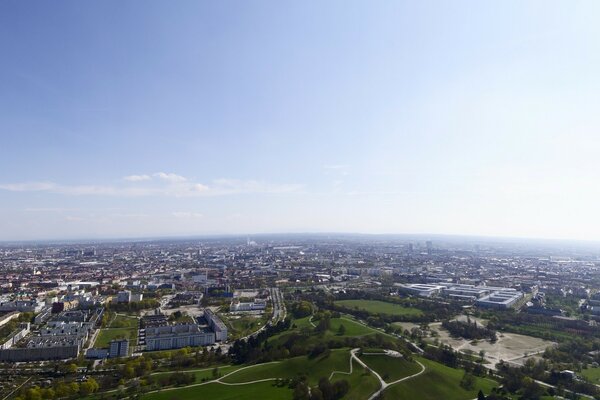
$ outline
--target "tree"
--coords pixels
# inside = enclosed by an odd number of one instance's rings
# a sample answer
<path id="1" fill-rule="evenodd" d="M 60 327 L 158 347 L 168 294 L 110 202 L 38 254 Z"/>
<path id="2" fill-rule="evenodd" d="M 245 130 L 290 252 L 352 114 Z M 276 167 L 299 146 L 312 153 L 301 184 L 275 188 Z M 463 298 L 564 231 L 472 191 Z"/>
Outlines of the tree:
<path id="1" fill-rule="evenodd" d="M 41 391 L 39 387 L 35 386 L 27 390 L 26 394 L 26 398 L 29 400 L 41 400 L 42 398 Z"/>
<path id="2" fill-rule="evenodd" d="M 298 382 L 295 387 L 294 389 L 293 396 L 293 400 L 310 400 L 309 391 L 309 389 L 306 383 L 307 382 Z"/>
<path id="3" fill-rule="evenodd" d="M 328 316 L 323 316 L 320 320 L 316 328 L 315 329 L 317 332 L 322 333 L 330 329 L 330 320 Z"/>
<path id="4" fill-rule="evenodd" d="M 78 368 L 77 364 L 73 363 L 69 364 L 68 364 L 66 369 L 67 373 L 72 374 L 73 374 L 77 373 L 78 369 Z"/>
<path id="5" fill-rule="evenodd" d="M 318 386 L 324 400 L 332 400 L 334 397 L 334 391 L 333 387 L 331 383 L 327 377 L 322 377 L 319 381 Z"/>
<path id="6" fill-rule="evenodd" d="M 348 392 L 350 388 L 350 385 L 348 381 L 344 379 L 337 381 L 333 384 L 334 396 L 334 400 L 340 399 L 345 396 Z"/>
<path id="7" fill-rule="evenodd" d="M 539 400 L 541 396 L 543 396 L 545 392 L 543 388 L 531 379 L 527 377 L 524 377 L 522 383 L 522 394 L 521 399 L 526 400 Z"/>
<path id="8" fill-rule="evenodd" d="M 475 380 L 473 375 L 465 371 L 465 372 L 460 382 L 460 386 L 466 390 L 472 390 L 474 386 Z"/>
<path id="9" fill-rule="evenodd" d="M 80 386 L 80 394 L 84 396 L 90 395 L 91 394 L 95 392 L 99 389 L 99 385 L 95 379 L 94 378 L 90 378 L 86 381 L 81 383 Z"/>
<path id="10" fill-rule="evenodd" d="M 346 329 L 344 325 L 342 324 L 341 323 L 338 329 L 338 335 L 340 336 L 344 336 L 346 332 Z"/>
<path id="11" fill-rule="evenodd" d="M 79 384 L 75 382 L 71 382 L 69 385 L 71 395 L 75 395 L 75 394 L 79 393 Z"/>
<path id="12" fill-rule="evenodd" d="M 477 400 L 486 400 L 486 398 L 483 392 L 481 391 L 483 390 L 479 390 L 477 397 Z"/>

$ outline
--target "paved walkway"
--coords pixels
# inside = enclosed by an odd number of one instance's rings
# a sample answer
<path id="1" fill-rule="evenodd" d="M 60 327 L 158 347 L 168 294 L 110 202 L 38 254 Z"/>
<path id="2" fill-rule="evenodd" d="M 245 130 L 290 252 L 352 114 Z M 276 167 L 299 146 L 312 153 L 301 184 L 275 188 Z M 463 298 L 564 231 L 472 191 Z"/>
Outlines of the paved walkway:
<path id="1" fill-rule="evenodd" d="M 355 360 L 366 369 L 376 376 L 380 382 L 380 389 L 374 393 L 369 397 L 369 400 L 372 400 L 376 398 L 388 387 L 394 385 L 403 381 L 411 379 L 420 375 L 425 372 L 426 368 L 422 363 L 417 360 L 414 360 L 423 368 L 418 373 L 405 377 L 399 379 L 395 381 L 388 383 L 375 371 L 372 369 L 357 356 L 356 355 L 359 349 L 357 348 L 352 350 L 351 351 L 351 360 L 354 359 Z M 395 356 L 389 355 L 393 358 Z M 382 354 L 388 354 L 387 353 L 380 353 Z"/>

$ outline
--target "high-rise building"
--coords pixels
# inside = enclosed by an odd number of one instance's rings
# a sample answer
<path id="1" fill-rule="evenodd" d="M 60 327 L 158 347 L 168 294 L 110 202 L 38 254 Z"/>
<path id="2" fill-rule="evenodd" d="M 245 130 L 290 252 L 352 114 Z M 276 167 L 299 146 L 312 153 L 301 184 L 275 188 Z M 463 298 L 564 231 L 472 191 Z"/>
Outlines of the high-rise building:
<path id="1" fill-rule="evenodd" d="M 112 340 L 110 343 L 109 352 L 109 358 L 124 357 L 128 356 L 129 345 L 129 341 L 126 339 L 120 339 L 116 340 Z"/>

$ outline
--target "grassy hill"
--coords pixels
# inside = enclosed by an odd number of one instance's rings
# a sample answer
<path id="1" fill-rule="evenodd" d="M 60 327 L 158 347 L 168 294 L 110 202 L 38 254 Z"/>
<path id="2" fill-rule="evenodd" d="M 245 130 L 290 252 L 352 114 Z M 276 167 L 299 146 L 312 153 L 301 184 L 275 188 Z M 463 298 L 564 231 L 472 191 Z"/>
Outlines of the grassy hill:
<path id="1" fill-rule="evenodd" d="M 422 369 L 415 361 L 408 361 L 403 358 L 399 358 L 391 357 L 383 354 L 381 355 L 363 355 L 359 358 L 364 362 L 381 376 L 383 380 L 389 383 L 408 376 L 418 373 Z"/>
<path id="2" fill-rule="evenodd" d="M 147 394 L 141 397 L 144 400 L 195 400 L 200 399 L 223 400 L 254 400 L 258 399 L 265 400 L 287 400 L 292 399 L 292 390 L 285 387 L 275 387 L 272 382 L 262 382 L 252 384 L 237 386 L 229 386 L 216 383 L 210 383 L 198 386 L 193 386 Z"/>
<path id="3" fill-rule="evenodd" d="M 475 398 L 480 388 L 486 393 L 489 393 L 493 387 L 498 386 L 498 383 L 489 379 L 476 378 L 473 390 L 465 390 L 459 384 L 465 371 L 458 369 L 454 369 L 432 361 L 422 358 L 418 360 L 425 365 L 426 371 L 422 374 L 416 377 L 389 387 L 384 393 L 386 398 L 394 399 L 447 400 L 469 400 Z"/>
<path id="4" fill-rule="evenodd" d="M 337 349 L 332 351 L 328 356 L 319 356 L 312 359 L 305 356 L 291 358 L 280 362 L 265 364 L 242 370 L 234 374 L 223 379 L 223 382 L 230 383 L 235 383 L 246 382 L 269 378 L 293 378 L 302 375 L 306 375 L 310 385 L 316 385 L 321 377 L 328 377 L 334 371 L 349 371 L 349 366 L 350 354 L 348 349 Z"/>

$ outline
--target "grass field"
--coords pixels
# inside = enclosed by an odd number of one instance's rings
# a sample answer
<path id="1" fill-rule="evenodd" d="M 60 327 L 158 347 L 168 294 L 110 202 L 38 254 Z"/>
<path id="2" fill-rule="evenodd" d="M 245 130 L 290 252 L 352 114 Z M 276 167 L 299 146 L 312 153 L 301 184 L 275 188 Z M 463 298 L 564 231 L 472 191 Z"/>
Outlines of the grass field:
<path id="1" fill-rule="evenodd" d="M 347 374 L 336 374 L 331 378 L 331 382 L 344 379 L 350 383 L 350 390 L 343 398 L 343 400 L 361 400 L 368 399 L 370 395 L 379 389 L 379 382 L 376 377 L 355 361 L 353 361 L 353 373 L 349 375 Z"/>
<path id="2" fill-rule="evenodd" d="M 116 317 L 112 320 L 110 325 L 109 328 L 138 328 L 139 324 L 139 319 L 135 317 L 133 317 L 122 315 L 116 315 Z"/>
<path id="3" fill-rule="evenodd" d="M 200 399 L 223 400 L 254 400 L 258 399 L 265 400 L 287 400 L 292 399 L 292 390 L 286 387 L 281 388 L 273 386 L 273 382 L 261 382 L 246 385 L 236 386 L 231 386 L 214 383 L 209 383 L 204 385 L 188 387 L 148 394 L 140 397 L 145 400 L 193 400 Z"/>
<path id="4" fill-rule="evenodd" d="M 213 380 L 213 368 L 186 371 L 186 370 L 177 371 L 178 372 L 189 373 L 193 373 L 195 376 L 195 383 L 200 383 L 204 380 Z M 218 373 L 220 377 L 226 374 L 234 371 L 242 367 L 240 366 L 227 365 L 218 367 Z M 167 375 L 171 374 L 176 371 L 166 371 L 164 372 L 156 373 L 151 375 L 158 377 L 162 375 Z"/>
<path id="5" fill-rule="evenodd" d="M 397 304 L 374 300 L 337 300 L 334 304 L 350 308 L 355 308 L 375 314 L 384 314 L 398 316 L 418 316 L 422 315 L 421 310 L 415 308 L 407 307 Z"/>
<path id="6" fill-rule="evenodd" d="M 109 348 L 109 341 L 120 338 L 125 338 L 130 339 L 130 346 L 137 344 L 137 329 L 133 328 L 111 328 L 107 329 L 101 329 L 94 345 L 95 348 Z"/>
<path id="7" fill-rule="evenodd" d="M 338 349 L 331 351 L 330 355 L 326 357 L 321 356 L 311 359 L 305 356 L 297 357 L 288 359 L 281 362 L 266 364 L 243 370 L 224 379 L 223 382 L 230 383 L 235 383 L 246 382 L 269 378 L 293 378 L 302 375 L 307 375 L 309 384 L 316 385 L 321 377 L 329 377 L 332 371 L 349 371 L 349 364 L 350 354 L 348 349 Z"/>
<path id="8" fill-rule="evenodd" d="M 330 333 L 336 335 L 337 335 L 340 325 L 344 325 L 345 329 L 345 332 L 343 336 L 363 336 L 376 333 L 376 332 L 353 320 L 348 317 L 341 318 L 332 318 L 330 321 Z"/>
<path id="9" fill-rule="evenodd" d="M 422 374 L 416 377 L 389 387 L 384 393 L 386 398 L 396 399 L 445 400 L 469 400 L 477 397 L 477 393 L 481 389 L 488 395 L 492 388 L 498 386 L 498 383 L 489 379 L 477 378 L 475 380 L 474 390 L 464 390 L 459 384 L 465 371 L 458 369 L 454 369 L 426 359 L 418 358 L 426 367 L 426 371 Z"/>
<path id="10" fill-rule="evenodd" d="M 228 332 L 231 339 L 243 337 L 257 330 L 267 322 L 268 317 L 265 313 L 263 316 L 259 315 L 229 316 L 224 318 L 224 320 L 227 325 L 229 329 Z"/>
<path id="11" fill-rule="evenodd" d="M 363 355 L 359 358 L 364 362 L 381 376 L 383 380 L 389 383 L 410 375 L 418 373 L 422 368 L 415 362 L 408 361 L 403 358 L 392 357 L 385 355 Z"/>
<path id="12" fill-rule="evenodd" d="M 600 367 L 598 368 L 592 368 L 582 369 L 578 374 L 586 378 L 592 383 L 596 384 L 600 384 Z"/>
<path id="13" fill-rule="evenodd" d="M 293 324 L 295 324 L 298 329 L 300 329 L 306 327 L 313 328 L 309 321 L 310 317 L 311 316 L 307 317 L 296 319 L 293 320 Z"/>

